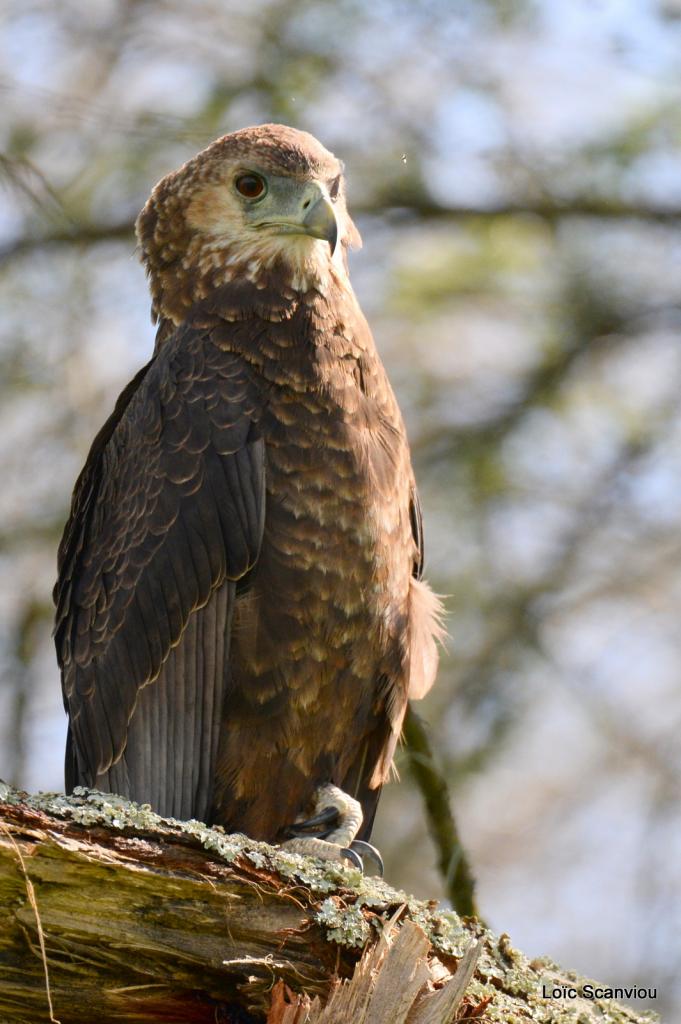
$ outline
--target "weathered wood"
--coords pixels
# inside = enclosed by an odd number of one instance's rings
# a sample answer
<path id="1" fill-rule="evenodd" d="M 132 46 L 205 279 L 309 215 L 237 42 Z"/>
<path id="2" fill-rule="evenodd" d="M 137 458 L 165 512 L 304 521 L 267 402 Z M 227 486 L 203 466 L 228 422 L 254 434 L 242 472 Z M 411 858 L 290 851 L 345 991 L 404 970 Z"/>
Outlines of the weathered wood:
<path id="1" fill-rule="evenodd" d="M 484 1011 L 486 1022 L 511 1022 L 640 1024 L 646 1018 L 609 1001 L 576 1000 L 556 1003 L 542 998 L 540 986 L 581 982 L 545 960 L 532 963 L 474 921 L 411 899 L 379 880 L 362 878 L 354 868 L 327 866 L 192 822 L 169 822 L 116 797 L 81 792 L 72 797 L 22 797 L 0 784 L 0 1021 L 15 1024 L 137 1022 L 269 1022 L 273 1024 L 445 1024 Z"/>
<path id="2" fill-rule="evenodd" d="M 399 929 L 386 928 L 386 932 L 378 942 L 367 949 L 355 969 L 352 978 L 334 985 L 325 1006 L 318 996 L 312 1002 L 307 994 L 291 998 L 282 981 L 276 987 L 266 1024 L 347 1024 L 348 1020 L 356 1024 L 440 1024 L 453 1020 L 462 1002 L 481 949 L 478 941 L 472 940 L 453 978 L 441 965 L 431 959 L 431 945 L 422 929 L 408 919 Z"/>

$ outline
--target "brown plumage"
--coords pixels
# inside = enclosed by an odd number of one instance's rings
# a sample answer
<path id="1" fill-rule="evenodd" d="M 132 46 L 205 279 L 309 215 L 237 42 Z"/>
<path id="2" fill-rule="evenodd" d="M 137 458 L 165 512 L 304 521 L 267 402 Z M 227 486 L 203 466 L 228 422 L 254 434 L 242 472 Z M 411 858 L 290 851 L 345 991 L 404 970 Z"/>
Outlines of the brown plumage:
<path id="1" fill-rule="evenodd" d="M 431 686 L 437 666 L 438 603 L 420 577 L 422 558 L 420 514 L 403 422 L 373 340 L 347 278 L 346 249 L 360 240 L 346 210 L 340 163 L 310 135 L 282 126 L 266 124 L 221 138 L 157 185 L 138 220 L 137 231 L 159 326 L 155 354 L 124 391 L 93 445 L 78 482 L 59 554 L 56 641 L 70 726 L 66 770 L 68 790 L 78 784 L 119 792 L 176 818 L 199 817 L 266 840 L 281 839 L 284 828 L 305 811 L 318 785 L 331 782 L 362 801 L 367 837 L 381 786 L 387 777 L 409 697 L 421 697 Z M 262 186 L 264 196 L 244 196 Z"/>

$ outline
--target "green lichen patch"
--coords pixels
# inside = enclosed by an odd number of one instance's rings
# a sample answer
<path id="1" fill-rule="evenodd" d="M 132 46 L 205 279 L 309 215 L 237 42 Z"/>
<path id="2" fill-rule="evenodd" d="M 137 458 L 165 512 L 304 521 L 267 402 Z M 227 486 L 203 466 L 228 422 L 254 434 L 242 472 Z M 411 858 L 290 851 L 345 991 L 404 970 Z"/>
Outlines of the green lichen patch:
<path id="1" fill-rule="evenodd" d="M 327 938 L 347 948 L 363 948 L 371 937 L 371 928 L 359 906 L 345 906 L 333 898 L 329 897 L 323 901 L 315 913 L 314 918 L 322 927 Z"/>

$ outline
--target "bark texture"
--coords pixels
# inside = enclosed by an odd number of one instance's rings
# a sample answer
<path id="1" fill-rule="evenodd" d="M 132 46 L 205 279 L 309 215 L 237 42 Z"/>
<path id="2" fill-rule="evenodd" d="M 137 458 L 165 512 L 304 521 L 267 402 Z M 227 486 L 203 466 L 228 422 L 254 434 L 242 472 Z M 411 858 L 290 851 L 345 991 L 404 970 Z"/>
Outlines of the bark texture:
<path id="1" fill-rule="evenodd" d="M 331 867 L 193 822 L 172 822 L 114 796 L 78 791 L 71 797 L 51 796 L 28 797 L 0 784 L 0 1021 L 15 1024 L 116 1022 L 318 1024 L 444 1024 L 473 1019 L 510 1024 L 533 1021 L 543 1024 L 639 1024 L 652 1018 L 606 1000 L 550 1000 L 542 996 L 542 986 L 580 985 L 585 981 L 544 959 L 531 962 L 477 922 L 413 899 L 351 868 Z"/>

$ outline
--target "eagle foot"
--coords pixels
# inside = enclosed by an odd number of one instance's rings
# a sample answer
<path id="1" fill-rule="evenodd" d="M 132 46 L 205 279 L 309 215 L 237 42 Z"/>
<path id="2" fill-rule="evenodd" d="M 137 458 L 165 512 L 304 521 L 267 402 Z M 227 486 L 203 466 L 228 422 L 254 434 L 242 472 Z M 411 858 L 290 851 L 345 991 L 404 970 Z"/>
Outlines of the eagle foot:
<path id="1" fill-rule="evenodd" d="M 311 817 L 298 819 L 293 825 L 286 829 L 286 833 L 294 838 L 305 838 L 309 836 L 318 839 L 324 839 L 333 844 L 343 847 L 350 847 L 361 827 L 363 821 L 362 804 L 333 784 L 325 784 L 316 790 L 314 796 L 314 812 Z M 322 829 L 318 826 L 333 826 Z"/>
<path id="2" fill-rule="evenodd" d="M 319 838 L 308 836 L 288 840 L 281 844 L 282 849 L 302 855 L 314 857 L 325 861 L 338 862 L 347 860 L 364 874 L 365 868 L 365 858 L 373 863 L 381 877 L 383 876 L 383 862 L 379 851 L 370 844 L 356 839 L 347 847 Z"/>
<path id="3" fill-rule="evenodd" d="M 285 831 L 291 838 L 282 844 L 283 848 L 306 855 L 334 861 L 348 860 L 364 872 L 364 857 L 372 860 L 382 877 L 383 863 L 379 851 L 369 843 L 354 839 L 362 826 L 363 816 L 360 802 L 330 783 L 318 788 L 314 795 L 314 808 L 312 816 L 298 820 Z"/>

